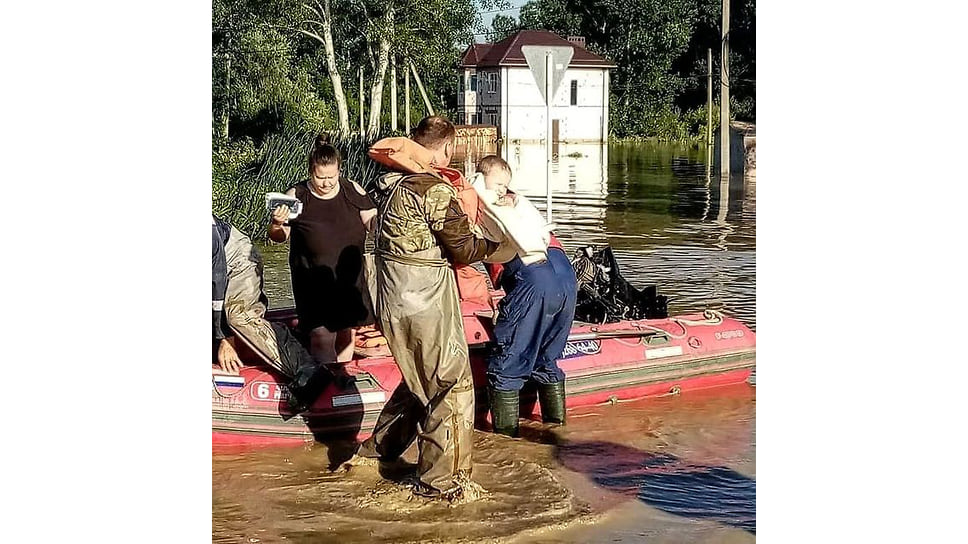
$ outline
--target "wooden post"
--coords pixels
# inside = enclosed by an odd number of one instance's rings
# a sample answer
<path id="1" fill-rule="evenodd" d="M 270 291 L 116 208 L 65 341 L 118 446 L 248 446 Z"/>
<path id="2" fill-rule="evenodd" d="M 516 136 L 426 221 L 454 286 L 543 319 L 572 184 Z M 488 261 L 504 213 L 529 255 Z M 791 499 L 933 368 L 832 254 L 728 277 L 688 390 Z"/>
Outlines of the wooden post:
<path id="1" fill-rule="evenodd" d="M 729 30 L 729 0 L 722 0 L 722 40 L 721 73 L 721 110 L 720 114 L 721 136 L 721 166 L 720 170 L 721 176 L 728 178 L 730 174 L 730 130 L 729 123 L 730 119 L 729 96 L 729 77 L 728 73 L 729 57 L 729 44 L 728 40 Z"/>
<path id="2" fill-rule="evenodd" d="M 405 77 L 405 93 L 404 114 L 405 118 L 404 123 L 404 129 L 408 136 L 410 132 L 411 112 L 410 111 L 410 72 L 406 65 L 404 66 Z M 405 59 L 405 64 L 409 63 L 409 59 Z"/>
<path id="3" fill-rule="evenodd" d="M 707 51 L 707 116 L 707 136 L 706 141 L 708 147 L 713 145 L 712 127 L 711 129 L 712 119 L 713 94 L 712 87 L 712 51 L 710 47 Z"/>
<path id="4" fill-rule="evenodd" d="M 423 85 L 415 68 L 415 66 L 411 60 L 410 64 L 410 68 L 412 71 L 417 85 L 421 95 L 424 101 L 427 111 L 431 116 L 435 115 L 435 112 L 433 108 Z"/>
<path id="5" fill-rule="evenodd" d="M 365 96 L 364 98 L 363 77 L 363 70 L 362 65 L 359 69 L 359 112 L 360 134 L 362 137 L 364 134 L 364 104 Z"/>
<path id="6" fill-rule="evenodd" d="M 396 73 L 396 57 L 392 56 L 393 61 L 391 64 L 391 129 L 393 132 L 397 132 L 398 122 L 397 100 Z"/>
<path id="7" fill-rule="evenodd" d="M 224 142 L 229 142 L 229 127 L 231 86 L 231 56 L 228 50 L 225 53 L 225 96 L 222 111 L 223 118 L 222 120 L 221 135 Z"/>

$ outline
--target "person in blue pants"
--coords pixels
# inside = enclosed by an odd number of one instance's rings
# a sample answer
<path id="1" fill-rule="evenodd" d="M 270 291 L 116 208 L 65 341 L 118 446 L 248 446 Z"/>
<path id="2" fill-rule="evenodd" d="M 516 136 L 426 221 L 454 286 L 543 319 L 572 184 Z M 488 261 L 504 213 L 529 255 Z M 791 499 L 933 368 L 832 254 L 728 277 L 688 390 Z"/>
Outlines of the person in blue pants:
<path id="1" fill-rule="evenodd" d="M 504 264 L 500 282 L 507 295 L 499 302 L 499 312 L 494 331 L 496 343 L 488 359 L 487 378 L 494 432 L 511 436 L 518 435 L 519 392 L 528 380 L 536 381 L 543 422 L 561 424 L 565 423 L 565 405 L 564 374 L 557 363 L 567 341 L 574 317 L 577 294 L 577 283 L 574 270 L 563 250 L 553 245 L 548 248 L 548 260 L 525 266 L 517 256 Z"/>
<path id="2" fill-rule="evenodd" d="M 528 380 L 536 381 L 543 422 L 563 425 L 565 418 L 565 375 L 556 362 L 562 353 L 574 319 L 577 296 L 576 273 L 558 241 L 550 232 L 540 238 L 526 236 L 528 230 L 540 231 L 547 227 L 543 219 L 525 197 L 508 190 L 512 171 L 506 162 L 495 154 L 481 159 L 477 166 L 486 190 L 478 192 L 493 205 L 501 207 L 503 211 L 492 210 L 492 221 L 499 221 L 502 227 L 492 229 L 485 224 L 485 235 L 503 244 L 508 243 L 517 251 L 509 260 L 501 251 L 498 263 L 486 265 L 496 286 L 503 288 L 506 294 L 499 304 L 494 330 L 495 344 L 488 358 L 487 376 L 490 407 L 495 432 L 512 436 L 518 434 L 519 392 Z"/>

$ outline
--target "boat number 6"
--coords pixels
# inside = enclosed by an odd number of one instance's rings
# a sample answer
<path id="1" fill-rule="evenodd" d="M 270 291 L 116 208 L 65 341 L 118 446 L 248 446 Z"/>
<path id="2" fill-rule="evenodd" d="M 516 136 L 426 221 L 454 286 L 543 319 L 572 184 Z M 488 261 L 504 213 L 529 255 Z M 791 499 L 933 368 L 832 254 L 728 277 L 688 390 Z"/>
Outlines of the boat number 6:
<path id="1" fill-rule="evenodd" d="M 258 384 L 256 391 L 256 396 L 262 399 L 266 399 L 269 398 L 270 391 L 269 384 L 263 382 Z"/>

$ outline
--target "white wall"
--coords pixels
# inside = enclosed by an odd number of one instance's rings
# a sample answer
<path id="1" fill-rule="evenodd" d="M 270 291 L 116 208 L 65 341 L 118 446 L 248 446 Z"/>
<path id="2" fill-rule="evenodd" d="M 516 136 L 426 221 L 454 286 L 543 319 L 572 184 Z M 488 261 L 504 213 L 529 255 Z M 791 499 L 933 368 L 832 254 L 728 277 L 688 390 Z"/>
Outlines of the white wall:
<path id="1" fill-rule="evenodd" d="M 605 89 L 607 73 L 606 69 L 568 68 L 552 102 L 552 119 L 559 119 L 559 141 L 602 141 L 606 94 Z M 518 140 L 523 142 L 543 140 L 545 131 L 545 106 L 531 72 L 527 67 L 508 68 L 507 83 L 509 101 L 507 105 L 506 136 L 509 141 Z M 570 105 L 572 80 L 577 81 L 577 105 Z"/>

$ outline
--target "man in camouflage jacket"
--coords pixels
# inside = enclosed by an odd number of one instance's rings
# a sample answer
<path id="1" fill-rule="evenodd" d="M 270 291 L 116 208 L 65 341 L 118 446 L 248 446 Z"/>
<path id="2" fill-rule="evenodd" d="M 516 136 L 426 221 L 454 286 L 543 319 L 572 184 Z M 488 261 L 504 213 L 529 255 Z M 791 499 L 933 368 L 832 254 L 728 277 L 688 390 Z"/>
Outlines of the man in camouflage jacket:
<path id="1" fill-rule="evenodd" d="M 382 411 L 372 437 L 361 446 L 359 455 L 390 460 L 398 458 L 416 438 L 419 451 L 419 494 L 450 499 L 459 498 L 470 479 L 474 418 L 474 390 L 453 265 L 477 262 L 498 248 L 495 243 L 476 236 L 460 206 L 455 188 L 435 171 L 413 174 L 389 173 L 377 181 L 380 191 L 375 239 L 376 285 L 376 314 L 391 351 L 404 379 Z M 456 131 L 452 123 L 436 115 L 422 120 L 411 138 L 434 154 L 432 165 L 447 167 L 453 153 Z"/>

